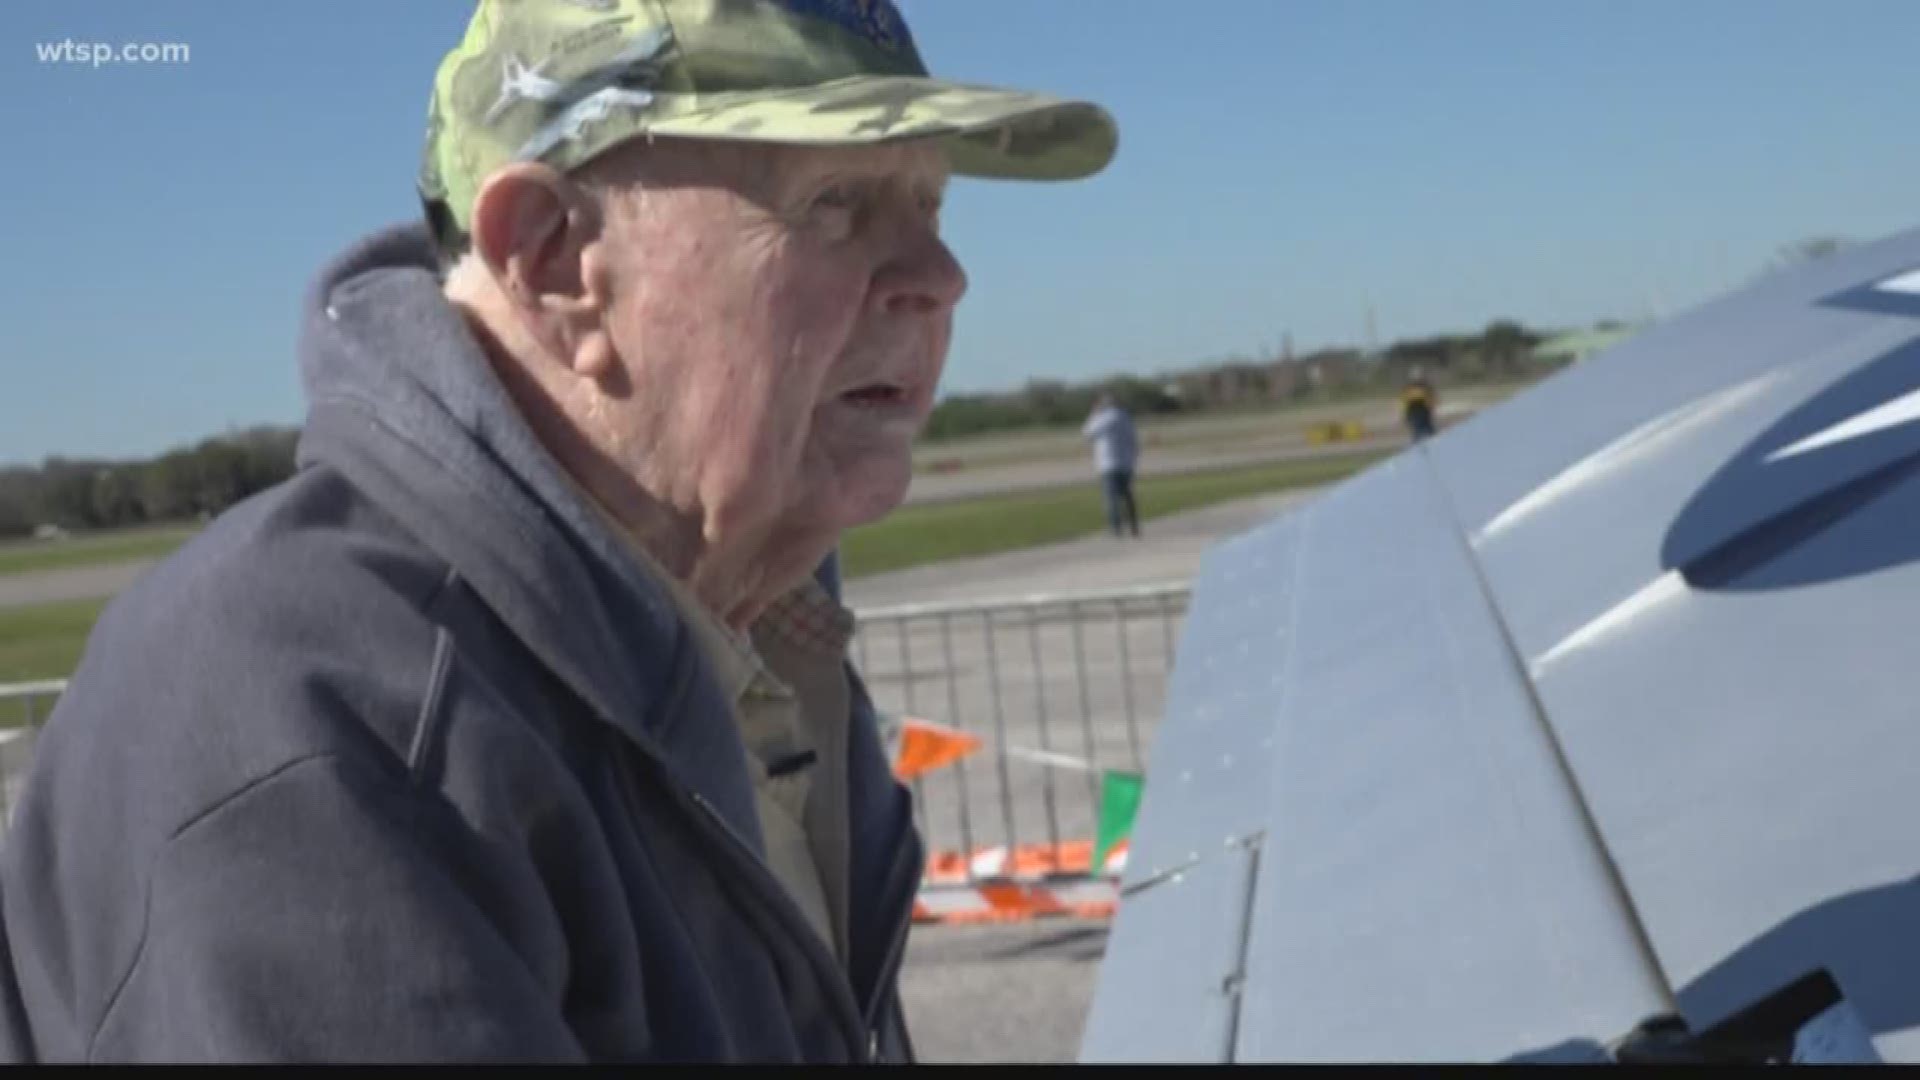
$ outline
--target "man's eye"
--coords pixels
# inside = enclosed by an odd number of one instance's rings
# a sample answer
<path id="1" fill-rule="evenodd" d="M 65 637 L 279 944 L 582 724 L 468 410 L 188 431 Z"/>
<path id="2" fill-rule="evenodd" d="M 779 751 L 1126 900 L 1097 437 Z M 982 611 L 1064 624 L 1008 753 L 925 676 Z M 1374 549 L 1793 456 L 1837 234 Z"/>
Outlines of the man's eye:
<path id="1" fill-rule="evenodd" d="M 814 199 L 814 205 L 817 209 L 836 210 L 853 210 L 858 208 L 863 197 L 859 185 L 845 184 L 829 188 Z"/>

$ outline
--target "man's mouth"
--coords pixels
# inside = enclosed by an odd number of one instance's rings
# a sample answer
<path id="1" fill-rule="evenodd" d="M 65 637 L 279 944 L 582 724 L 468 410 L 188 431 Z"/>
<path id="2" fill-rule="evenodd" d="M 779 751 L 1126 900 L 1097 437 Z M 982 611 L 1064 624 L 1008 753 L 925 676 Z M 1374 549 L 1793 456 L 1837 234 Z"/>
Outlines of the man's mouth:
<path id="1" fill-rule="evenodd" d="M 908 395 L 905 388 L 896 384 L 884 382 L 877 382 L 857 387 L 842 394 L 841 399 L 851 405 L 863 408 L 881 408 L 898 406 L 906 402 Z"/>

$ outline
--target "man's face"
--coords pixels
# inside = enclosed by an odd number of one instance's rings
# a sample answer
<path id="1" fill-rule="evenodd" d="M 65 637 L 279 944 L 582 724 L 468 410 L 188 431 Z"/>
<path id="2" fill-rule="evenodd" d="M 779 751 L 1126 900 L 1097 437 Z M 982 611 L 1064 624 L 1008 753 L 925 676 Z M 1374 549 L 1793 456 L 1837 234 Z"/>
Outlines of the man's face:
<path id="1" fill-rule="evenodd" d="M 609 284 L 605 327 L 628 385 L 608 394 L 598 426 L 622 465 L 656 496 L 701 518 L 712 542 L 779 542 L 784 535 L 817 538 L 878 518 L 901 502 L 911 476 L 910 444 L 930 413 L 950 339 L 952 312 L 965 287 L 964 273 L 938 235 L 938 210 L 947 175 L 943 155 L 930 143 L 826 149 L 660 142 L 645 148 L 645 188 L 609 199 L 603 255 Z"/>

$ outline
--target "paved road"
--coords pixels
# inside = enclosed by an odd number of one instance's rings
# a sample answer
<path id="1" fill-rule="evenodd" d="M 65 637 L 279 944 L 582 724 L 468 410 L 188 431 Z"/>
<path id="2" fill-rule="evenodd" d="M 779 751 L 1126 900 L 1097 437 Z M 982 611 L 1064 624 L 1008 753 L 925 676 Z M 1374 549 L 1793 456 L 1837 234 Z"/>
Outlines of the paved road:
<path id="1" fill-rule="evenodd" d="M 1232 416 L 1190 421 L 1166 429 L 1144 426 L 1140 476 L 1161 476 L 1398 448 L 1407 442 L 1394 405 L 1375 403 L 1324 408 L 1270 419 Z M 1034 435 L 1027 449 L 1040 459 L 968 465 L 955 472 L 923 471 L 915 474 L 906 499 L 908 504 L 938 502 L 991 494 L 1095 483 L 1090 450 L 1076 445 L 1072 436 Z M 1312 446 L 1303 434 L 1309 420 L 1330 417 L 1361 420 L 1371 436 L 1352 442 Z M 1442 426 L 1454 425 L 1506 396 L 1498 392 L 1467 390 L 1452 398 L 1440 409 Z M 964 444 L 943 455 L 936 446 L 920 452 L 924 460 L 968 461 Z M 1160 432 L 1175 443 L 1156 447 Z M 996 447 L 981 452 L 982 458 L 999 451 Z"/>
<path id="2" fill-rule="evenodd" d="M 125 588 L 153 565 L 154 560 L 141 560 L 132 562 L 0 575 L 0 609 L 113 596 Z"/>
<path id="3" fill-rule="evenodd" d="M 1167 476 L 1319 458 L 1346 456 L 1366 451 L 1389 450 L 1404 446 L 1407 440 L 1395 434 L 1341 443 L 1312 446 L 1295 439 L 1273 439 L 1221 445 L 1143 451 L 1137 474 L 1142 477 Z M 1081 485 L 1096 486 L 1090 454 L 1083 458 L 1030 462 L 943 473 L 918 473 L 911 483 L 906 504 L 933 503 L 989 495 Z"/>
<path id="4" fill-rule="evenodd" d="M 1091 1005 L 1095 974 L 1107 943 L 1107 924 L 1063 919 L 1017 927 L 921 927 L 910 940 L 907 964 L 902 976 L 902 996 L 920 1060 L 929 1063 L 1071 1063 L 1077 1056 L 1081 1028 Z"/>

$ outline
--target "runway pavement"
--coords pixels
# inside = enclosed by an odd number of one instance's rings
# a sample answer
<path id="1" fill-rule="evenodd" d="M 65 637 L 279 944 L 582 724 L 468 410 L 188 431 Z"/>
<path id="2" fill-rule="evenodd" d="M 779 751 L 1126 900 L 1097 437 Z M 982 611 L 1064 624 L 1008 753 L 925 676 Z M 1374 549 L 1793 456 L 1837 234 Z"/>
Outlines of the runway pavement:
<path id="1" fill-rule="evenodd" d="M 1182 421 L 1170 425 L 1142 424 L 1143 445 L 1137 473 L 1142 477 L 1167 476 L 1404 447 L 1407 439 L 1394 405 L 1382 401 L 1317 408 L 1267 416 L 1225 416 Z M 910 505 L 1053 487 L 1094 484 L 1091 451 L 1074 433 L 1044 432 L 1025 436 L 998 436 L 977 449 L 965 443 L 927 445 L 915 454 L 924 466 L 914 475 L 906 500 Z M 1509 392 L 1470 387 L 1450 395 L 1439 411 L 1442 427 L 1451 427 L 1505 398 Z M 1310 422 L 1328 419 L 1361 421 L 1366 434 L 1357 441 L 1311 444 L 1305 434 Z M 1015 439 L 1027 457 L 1006 459 Z M 935 462 L 945 462 L 953 471 L 934 471 Z"/>
<path id="2" fill-rule="evenodd" d="M 153 565 L 156 560 L 139 560 L 129 562 L 0 575 L 0 609 L 113 596 L 129 585 Z"/>
<path id="3" fill-rule="evenodd" d="M 902 977 L 902 994 L 917 1055 L 923 1063 L 1058 1063 L 1076 1060 L 1081 1027 L 1091 1006 L 1095 975 L 1107 942 L 1106 923 L 1063 919 L 1006 927 L 931 927 L 918 929 L 910 940 L 907 965 Z"/>
<path id="4" fill-rule="evenodd" d="M 896 605 L 1117 588 L 1190 578 L 1208 548 L 1223 538 L 1251 529 L 1312 494 L 1302 489 L 1239 500 L 1144 522 L 1141 539 L 1115 539 L 1105 533 L 1059 544 L 916 567 L 850 580 L 844 588 L 847 603 L 858 610 Z"/>

